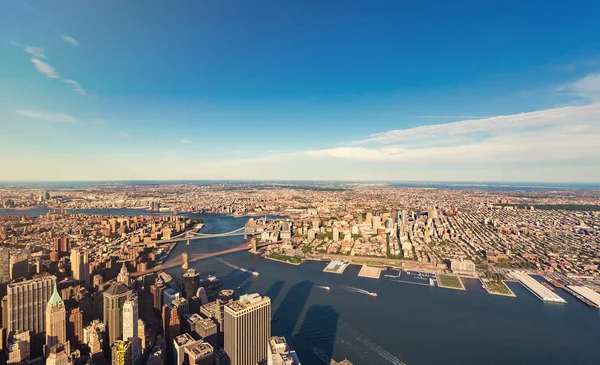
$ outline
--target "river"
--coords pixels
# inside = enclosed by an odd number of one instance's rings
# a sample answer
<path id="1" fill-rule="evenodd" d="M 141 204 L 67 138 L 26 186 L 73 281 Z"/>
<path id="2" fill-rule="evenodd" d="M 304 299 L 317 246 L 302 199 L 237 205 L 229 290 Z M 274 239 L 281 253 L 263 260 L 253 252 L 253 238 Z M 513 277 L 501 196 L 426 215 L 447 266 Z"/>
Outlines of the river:
<path id="1" fill-rule="evenodd" d="M 297 266 L 267 260 L 247 252 L 241 252 L 198 261 L 189 264 L 203 275 L 213 274 L 219 277 L 227 288 L 236 289 L 238 294 L 257 292 L 272 298 L 272 335 L 285 335 L 297 351 L 303 365 L 322 364 L 310 350 L 316 347 L 337 360 L 347 358 L 355 364 L 460 365 L 504 364 L 519 365 L 597 364 L 600 357 L 600 310 L 589 307 L 562 291 L 556 291 L 569 302 L 565 305 L 543 303 L 519 284 L 508 283 L 518 298 L 492 296 L 482 290 L 477 280 L 466 280 L 467 291 L 460 291 L 400 283 L 383 276 L 378 280 L 357 277 L 359 266 L 351 266 L 341 275 L 321 272 L 326 264 L 322 262 L 307 262 Z M 172 258 L 186 250 L 191 254 L 197 254 L 218 251 L 242 244 L 242 237 L 222 237 L 192 241 L 190 248 L 180 243 L 174 250 Z M 204 218 L 203 233 L 229 232 L 244 225 L 247 218 L 237 218 L 221 215 L 189 215 Z M 145 211 L 127 210 L 94 210 L 86 212 L 93 214 L 149 214 Z M 233 268 L 239 267 L 260 272 L 258 278 Z M 357 289 L 378 293 L 376 298 L 361 293 Z M 167 270 L 178 277 L 182 274 L 179 268 Z M 331 287 L 330 292 L 319 287 Z"/>

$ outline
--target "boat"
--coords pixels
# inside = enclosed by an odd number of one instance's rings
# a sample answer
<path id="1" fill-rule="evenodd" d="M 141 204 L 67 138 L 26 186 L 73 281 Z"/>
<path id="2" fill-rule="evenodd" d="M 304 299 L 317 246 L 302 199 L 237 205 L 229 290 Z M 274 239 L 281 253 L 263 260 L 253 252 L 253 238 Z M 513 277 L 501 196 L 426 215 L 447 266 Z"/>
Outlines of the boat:
<path id="1" fill-rule="evenodd" d="M 435 285 L 433 279 L 431 278 L 429 278 L 429 284 L 430 286 L 434 286 Z"/>
<path id="2" fill-rule="evenodd" d="M 320 288 L 325 290 L 330 291 L 330 287 L 326 286 L 317 286 Z"/>
<path id="3" fill-rule="evenodd" d="M 377 293 L 371 292 L 368 294 L 373 297 L 377 297 Z"/>
<path id="4" fill-rule="evenodd" d="M 255 271 L 251 274 L 254 276 L 259 276 L 259 272 Z"/>

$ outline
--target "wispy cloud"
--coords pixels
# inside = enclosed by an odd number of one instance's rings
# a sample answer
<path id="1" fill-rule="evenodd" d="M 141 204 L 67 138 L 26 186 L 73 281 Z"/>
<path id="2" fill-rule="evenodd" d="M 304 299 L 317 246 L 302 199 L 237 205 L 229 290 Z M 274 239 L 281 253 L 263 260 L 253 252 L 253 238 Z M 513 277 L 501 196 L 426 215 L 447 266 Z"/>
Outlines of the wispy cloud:
<path id="1" fill-rule="evenodd" d="M 81 86 L 77 81 L 70 79 L 62 79 L 62 80 L 65 84 L 69 84 L 74 92 L 81 95 L 88 95 L 87 93 Z"/>
<path id="2" fill-rule="evenodd" d="M 592 99 L 596 99 L 600 98 L 600 73 L 592 74 L 587 76 L 572 83 L 559 87 L 557 91 L 565 91 L 574 93 L 579 96 Z"/>
<path id="3" fill-rule="evenodd" d="M 468 119 L 483 118 L 487 118 L 490 116 L 478 116 L 458 115 L 418 115 L 420 116 L 416 116 L 416 118 L 439 119 Z"/>
<path id="4" fill-rule="evenodd" d="M 64 35 L 60 37 L 66 42 L 74 46 L 78 46 L 79 45 L 78 41 L 74 38 L 70 36 L 66 35 Z"/>
<path id="5" fill-rule="evenodd" d="M 77 119 L 67 114 L 54 112 L 42 111 L 29 110 L 23 109 L 19 109 L 14 111 L 15 114 L 25 117 L 33 119 L 52 122 L 69 123 L 73 123 L 77 122 Z"/>
<path id="6" fill-rule="evenodd" d="M 190 144 L 191 142 L 190 140 L 186 139 L 181 139 L 180 142 L 184 144 Z"/>
<path id="7" fill-rule="evenodd" d="M 43 48 L 24 45 L 14 42 L 9 42 L 13 45 L 22 48 L 24 52 L 25 52 L 32 56 L 30 59 L 36 70 L 47 78 L 53 79 L 57 79 L 70 86 L 73 91 L 74 92 L 81 95 L 88 95 L 84 88 L 76 80 L 61 77 L 55 68 L 47 61 L 42 61 L 42 59 L 46 60 L 48 59 Z"/>
<path id="8" fill-rule="evenodd" d="M 54 67 L 47 63 L 37 58 L 33 57 L 32 56 L 31 61 L 38 72 L 42 73 L 45 77 L 55 79 L 59 78 L 59 76 Z"/>

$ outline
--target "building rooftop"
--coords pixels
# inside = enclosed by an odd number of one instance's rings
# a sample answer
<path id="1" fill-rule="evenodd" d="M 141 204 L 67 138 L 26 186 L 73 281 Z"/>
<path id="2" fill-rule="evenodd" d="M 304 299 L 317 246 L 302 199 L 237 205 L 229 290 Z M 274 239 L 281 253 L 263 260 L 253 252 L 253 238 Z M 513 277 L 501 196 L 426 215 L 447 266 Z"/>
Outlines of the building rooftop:
<path id="1" fill-rule="evenodd" d="M 195 341 L 192 336 L 188 333 L 184 333 L 184 334 L 178 336 L 174 338 L 174 343 L 178 346 L 183 346 L 191 343 Z"/>
<path id="2" fill-rule="evenodd" d="M 122 283 L 114 283 L 103 293 L 106 295 L 110 295 L 114 296 L 122 294 L 127 292 L 131 290 L 128 287 Z"/>
<path id="3" fill-rule="evenodd" d="M 200 358 L 213 353 L 214 351 L 213 347 L 209 344 L 201 341 L 198 341 L 190 345 L 185 348 L 185 352 L 189 354 L 192 358 Z"/>

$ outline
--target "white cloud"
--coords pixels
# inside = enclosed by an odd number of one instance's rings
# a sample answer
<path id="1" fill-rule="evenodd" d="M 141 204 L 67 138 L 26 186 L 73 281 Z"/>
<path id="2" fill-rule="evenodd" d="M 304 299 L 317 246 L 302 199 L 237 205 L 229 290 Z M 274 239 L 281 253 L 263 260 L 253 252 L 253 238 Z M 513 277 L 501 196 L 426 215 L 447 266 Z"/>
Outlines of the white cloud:
<path id="1" fill-rule="evenodd" d="M 31 60 L 37 70 L 48 78 L 50 78 L 54 79 L 59 78 L 59 77 L 54 67 L 47 63 L 42 61 L 38 58 L 32 57 Z"/>
<path id="2" fill-rule="evenodd" d="M 23 50 L 27 53 L 39 59 L 40 58 L 47 58 L 45 54 L 44 49 L 37 47 L 27 46 L 23 46 Z"/>
<path id="3" fill-rule="evenodd" d="M 572 92 L 580 96 L 595 99 L 600 97 L 600 73 L 596 74 L 589 75 L 581 79 L 574 82 L 561 87 L 557 90 L 562 91 L 567 91 Z"/>
<path id="4" fill-rule="evenodd" d="M 66 84 L 72 85 L 71 86 L 73 91 L 78 94 L 83 95 L 88 95 L 87 93 L 81 86 L 77 81 L 69 79 L 62 79 L 62 81 Z"/>
<path id="5" fill-rule="evenodd" d="M 495 134 L 513 130 L 525 130 L 535 128 L 543 128 L 568 123 L 570 119 L 575 119 L 589 121 L 600 116 L 597 105 L 565 107 L 546 110 L 480 119 L 475 119 L 449 123 L 423 126 L 400 130 L 394 130 L 374 134 L 355 143 L 361 144 L 376 143 L 396 143 L 400 142 L 409 143 L 417 141 L 434 141 L 438 139 L 451 137 L 470 136 L 474 137 L 486 134 Z"/>
<path id="6" fill-rule="evenodd" d="M 61 38 L 66 42 L 74 46 L 78 46 L 79 45 L 78 41 L 74 38 L 70 36 L 66 35 L 63 35 Z"/>
<path id="7" fill-rule="evenodd" d="M 29 118 L 34 119 L 52 122 L 73 123 L 77 122 L 77 119 L 67 114 L 54 112 L 40 111 L 28 110 L 22 109 L 13 111 L 18 115 Z"/>
<path id="8" fill-rule="evenodd" d="M 190 140 L 186 139 L 182 139 L 180 142 L 184 144 L 190 144 L 191 142 Z"/>

